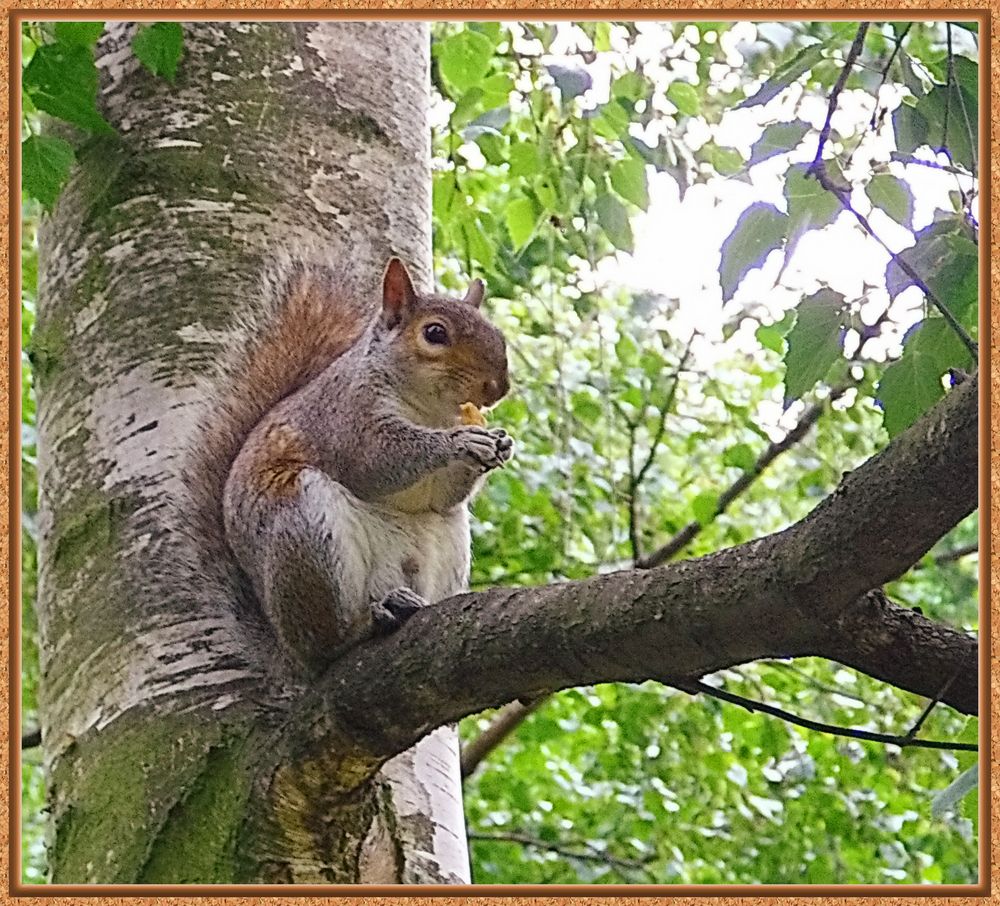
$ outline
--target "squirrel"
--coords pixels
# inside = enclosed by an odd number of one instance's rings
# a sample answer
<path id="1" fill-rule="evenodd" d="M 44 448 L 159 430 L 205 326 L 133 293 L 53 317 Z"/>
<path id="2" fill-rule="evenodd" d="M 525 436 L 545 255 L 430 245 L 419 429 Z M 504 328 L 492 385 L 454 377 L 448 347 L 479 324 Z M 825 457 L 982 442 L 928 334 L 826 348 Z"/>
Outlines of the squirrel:
<path id="1" fill-rule="evenodd" d="M 205 556 L 230 571 L 234 559 L 244 594 L 259 604 L 284 653 L 312 676 L 349 648 L 376 633 L 392 631 L 421 607 L 466 589 L 470 559 L 469 502 L 488 472 L 504 465 L 513 454 L 513 441 L 502 428 L 487 429 L 478 411 L 499 401 L 510 390 L 504 336 L 479 311 L 486 290 L 482 281 L 473 279 L 463 299 L 417 293 L 404 263 L 394 256 L 384 270 L 381 300 L 359 297 L 333 269 L 301 261 L 286 264 L 267 284 L 264 324 L 249 325 L 252 341 L 226 368 L 223 397 L 212 401 L 212 414 L 199 437 L 199 453 L 187 479 L 198 484 L 193 498 L 202 504 L 194 530 L 208 543 Z"/>

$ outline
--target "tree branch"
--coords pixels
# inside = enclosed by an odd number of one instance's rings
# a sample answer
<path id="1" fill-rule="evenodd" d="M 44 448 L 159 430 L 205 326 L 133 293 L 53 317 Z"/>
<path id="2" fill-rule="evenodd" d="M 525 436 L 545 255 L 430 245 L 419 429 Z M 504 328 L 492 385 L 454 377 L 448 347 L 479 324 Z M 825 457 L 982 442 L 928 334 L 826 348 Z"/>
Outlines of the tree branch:
<path id="1" fill-rule="evenodd" d="M 721 515 L 737 497 L 744 493 L 772 462 L 802 439 L 823 413 L 824 403 L 816 403 L 806 408 L 799 420 L 781 441 L 771 443 L 759 456 L 752 469 L 744 472 L 719 496 L 715 516 Z M 650 568 L 661 565 L 681 552 L 705 528 L 699 521 L 692 521 L 679 530 L 663 545 L 636 563 L 639 568 Z M 842 396 L 847 388 L 839 387 L 832 390 L 829 399 L 831 403 Z"/>
<path id="2" fill-rule="evenodd" d="M 818 166 L 822 161 L 823 150 L 831 131 L 832 117 L 836 109 L 840 94 L 844 87 L 855 62 L 862 51 L 866 34 L 870 26 L 870 22 L 861 22 L 859 26 L 838 78 L 831 91 L 825 121 L 820 133 L 816 156 L 813 163 L 813 167 Z"/>
<path id="3" fill-rule="evenodd" d="M 824 411 L 824 404 L 818 403 L 807 408 L 796 424 L 781 441 L 771 443 L 758 458 L 751 470 L 742 473 L 720 496 L 715 515 L 720 515 L 739 496 L 746 491 L 776 458 L 801 440 Z M 693 520 L 677 532 L 661 547 L 646 557 L 638 556 L 640 550 L 636 529 L 635 493 L 630 491 L 629 505 L 630 511 L 629 532 L 632 540 L 633 564 L 636 568 L 646 569 L 661 565 L 681 552 L 706 527 L 699 522 Z M 518 702 L 510 703 L 483 733 L 488 739 L 489 745 L 476 746 L 475 757 L 469 756 L 467 772 L 463 767 L 463 776 L 469 776 L 483 759 L 509 735 L 536 709 L 542 700 L 537 700 L 530 709 Z M 847 387 L 836 387 L 831 390 L 829 402 L 833 402 L 846 392 Z M 479 737 L 467 746 L 471 748 L 478 742 Z M 466 755 L 463 749 L 463 765 L 466 765 Z"/>
<path id="4" fill-rule="evenodd" d="M 526 704 L 519 701 L 513 701 L 504 706 L 497 715 L 493 717 L 486 729 L 467 744 L 462 747 L 461 756 L 461 774 L 463 778 L 470 776 L 490 752 L 534 711 L 544 702 L 546 698 L 538 698 Z"/>
<path id="5" fill-rule="evenodd" d="M 868 592 L 903 573 L 977 506 L 978 376 L 972 376 L 879 454 L 845 477 L 837 489 L 805 518 L 784 531 L 695 560 L 649 570 L 631 570 L 537 588 L 500 588 L 457 596 L 418 612 L 394 635 L 364 643 L 337 661 L 298 706 L 281 731 L 296 734 L 295 748 L 323 752 L 332 738 L 354 740 L 354 751 L 369 753 L 373 763 L 392 757 L 437 726 L 520 697 L 538 696 L 572 686 L 611 681 L 636 682 L 665 675 L 692 677 L 761 658 L 818 655 L 833 659 L 903 688 L 932 698 L 954 672 L 959 675 L 941 700 L 964 713 L 977 713 L 976 640 L 892 604 L 879 592 Z"/>
<path id="6" fill-rule="evenodd" d="M 741 696 L 699 681 L 688 683 L 670 681 L 671 685 L 692 695 L 701 693 L 728 703 L 737 705 L 749 711 L 767 714 L 792 724 L 814 731 L 843 737 L 894 745 L 904 748 L 910 747 L 960 751 L 978 751 L 978 745 L 969 743 L 918 739 L 915 735 L 923 719 L 909 732 L 902 736 L 833 725 L 802 717 L 777 707 Z M 925 712 L 924 717 L 937 702 L 936 698 Z"/>
<path id="7" fill-rule="evenodd" d="M 647 862 L 619 858 L 595 848 L 584 842 L 579 846 L 589 847 L 585 850 L 575 850 L 564 844 L 550 842 L 523 834 L 511 832 L 488 833 L 482 832 L 469 832 L 468 837 L 470 841 L 505 842 L 553 852 L 570 859 L 603 863 L 613 867 L 636 870 L 644 870 L 647 866 Z"/>
<path id="8" fill-rule="evenodd" d="M 939 564 L 944 564 L 956 561 L 970 555 L 978 553 L 978 542 L 972 542 L 968 544 L 959 546 L 955 548 L 941 553 L 935 559 L 935 563 Z"/>

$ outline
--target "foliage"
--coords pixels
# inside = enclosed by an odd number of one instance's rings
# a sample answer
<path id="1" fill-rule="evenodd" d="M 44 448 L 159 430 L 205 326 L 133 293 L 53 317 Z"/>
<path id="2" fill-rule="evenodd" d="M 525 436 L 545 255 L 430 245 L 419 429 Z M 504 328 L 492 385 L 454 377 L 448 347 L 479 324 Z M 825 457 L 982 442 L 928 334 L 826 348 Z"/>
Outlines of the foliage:
<path id="1" fill-rule="evenodd" d="M 490 417 L 518 438 L 518 457 L 489 483 L 474 508 L 474 586 L 559 582 L 629 565 L 694 520 L 702 525 L 681 555 L 700 555 L 774 531 L 803 516 L 850 471 L 942 396 L 949 371 L 973 367 L 966 345 L 923 291 L 929 289 L 973 340 L 977 335 L 976 35 L 967 28 L 939 23 L 873 23 L 821 153 L 844 198 L 893 250 L 851 286 L 812 280 L 799 264 L 818 238 L 839 254 L 852 215 L 812 172 L 830 94 L 857 29 L 857 23 L 446 23 L 433 26 L 433 218 L 437 277 L 452 290 L 481 275 L 490 287 L 490 312 L 509 337 L 515 390 Z M 476 882 L 657 882 L 971 883 L 977 876 L 975 796 L 961 796 L 973 758 L 928 750 L 904 750 L 809 732 L 701 695 L 696 698 L 652 684 L 574 689 L 551 698 L 466 783 L 466 802 Z M 95 132 L 105 127 L 91 89 L 96 22 L 26 28 L 24 191 L 50 210 L 71 173 L 73 147 L 87 135 L 69 127 L 39 129 L 38 109 Z M 708 678 L 712 684 L 833 724 L 903 734 L 927 703 L 832 663 L 811 660 L 753 664 Z M 693 286 L 693 298 L 629 286 L 663 197 L 683 213 L 685 199 L 713 198 L 724 232 L 698 255 L 717 262 L 711 286 Z M 972 516 L 887 592 L 938 620 L 977 629 L 975 558 L 938 558 L 975 541 L 978 523 Z M 34 722 L 38 659 L 33 644 L 35 476 L 30 361 L 23 359 L 24 630 L 23 706 L 26 725 Z M 793 426 L 809 403 L 827 400 L 840 393 L 810 432 L 719 514 L 719 494 L 753 469 L 758 455 Z M 184 76 L 180 30 L 163 23 L 138 32 L 132 50 L 150 71 L 181 82 Z M 40 768 L 25 764 L 25 880 L 40 880 Z M 35 294 L 34 228 L 43 211 L 31 201 L 24 208 L 23 341 L 28 348 Z M 920 731 L 930 738 L 975 740 L 978 724 L 938 705 Z M 664 240 L 656 250 L 666 276 L 696 267 Z M 475 736 L 490 717 L 463 721 L 464 738 Z"/>
<path id="2" fill-rule="evenodd" d="M 104 21 L 83 22 L 24 22 L 22 28 L 22 191 L 25 198 L 37 201 L 50 211 L 70 175 L 75 158 L 74 146 L 91 134 L 115 132 L 97 108 L 98 76 L 93 49 L 104 30 Z M 179 23 L 164 22 L 138 26 L 132 45 L 136 58 L 154 75 L 160 75 L 172 82 L 182 53 L 182 30 Z M 48 114 L 54 119 L 78 128 L 65 135 L 38 135 L 38 111 Z"/>

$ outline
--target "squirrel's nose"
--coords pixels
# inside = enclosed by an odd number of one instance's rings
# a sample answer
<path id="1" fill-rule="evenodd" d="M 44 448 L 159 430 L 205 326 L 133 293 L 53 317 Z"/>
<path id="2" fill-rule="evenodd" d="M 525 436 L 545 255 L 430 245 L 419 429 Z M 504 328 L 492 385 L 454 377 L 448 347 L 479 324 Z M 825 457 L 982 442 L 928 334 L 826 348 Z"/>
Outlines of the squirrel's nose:
<path id="1" fill-rule="evenodd" d="M 507 376 L 503 375 L 500 379 L 491 379 L 485 382 L 483 390 L 484 392 L 485 406 L 493 405 L 507 393 L 509 389 L 509 384 Z"/>

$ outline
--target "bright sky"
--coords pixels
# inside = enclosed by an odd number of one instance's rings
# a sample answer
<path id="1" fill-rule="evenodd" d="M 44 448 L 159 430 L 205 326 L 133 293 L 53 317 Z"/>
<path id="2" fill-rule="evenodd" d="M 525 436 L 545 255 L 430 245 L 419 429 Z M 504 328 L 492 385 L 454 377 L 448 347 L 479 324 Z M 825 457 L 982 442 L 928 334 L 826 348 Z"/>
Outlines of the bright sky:
<path id="1" fill-rule="evenodd" d="M 790 155 L 778 155 L 749 169 L 749 182 L 721 177 L 690 187 L 681 200 L 675 179 L 648 166 L 650 208 L 632 218 L 635 254 L 620 253 L 599 263 L 596 283 L 654 292 L 679 301 L 679 311 L 670 318 L 669 330 L 682 341 L 696 328 L 705 338 L 693 351 L 703 366 L 737 349 L 751 353 L 758 349 L 750 321 L 723 350 L 721 343 L 723 323 L 745 307 L 765 306 L 774 320 L 824 284 L 844 294 L 849 301 L 868 295 L 860 310 L 865 323 L 873 323 L 889 304 L 883 281 L 889 256 L 846 212 L 825 229 L 807 232 L 786 264 L 783 251 L 773 251 L 762 268 L 749 272 L 724 312 L 718 275 L 721 245 L 744 210 L 755 201 L 770 202 L 785 211 L 784 176 L 790 164 L 814 158 L 816 135 L 808 135 L 804 145 Z M 745 158 L 767 124 L 802 119 L 820 129 L 827 111 L 826 99 L 807 96 L 797 83 L 763 106 L 727 112 L 714 128 L 695 118 L 676 120 L 665 90 L 673 79 L 696 79 L 698 30 L 689 25 L 676 43 L 662 22 L 641 22 L 634 48 L 613 39 L 613 51 L 601 53 L 586 68 L 594 84 L 579 100 L 588 109 L 607 102 L 611 76 L 644 61 L 644 73 L 656 82 L 653 106 L 667 115 L 641 136 L 651 145 L 657 144 L 657 128 L 678 137 L 693 151 L 713 138 L 719 146 L 737 148 Z M 724 92 L 739 87 L 745 53 L 760 52 L 762 36 L 781 46 L 792 34 L 784 23 L 739 23 L 720 35 L 706 33 L 705 43 L 719 43 L 728 65 L 714 65 L 710 76 Z M 956 175 L 926 167 L 890 162 L 888 171 L 908 182 L 914 195 L 914 230 L 930 224 L 936 209 L 954 210 L 948 195 L 960 186 Z M 922 295 L 912 287 L 898 296 L 891 312 L 897 328 L 883 331 L 884 345 L 869 344 L 865 352 L 879 358 L 899 356 L 904 331 L 922 316 Z M 886 162 L 895 148 L 890 116 L 885 116 L 877 133 L 868 133 L 845 175 L 856 185 L 867 181 L 871 158 Z M 849 136 L 871 117 L 876 99 L 866 90 L 844 90 L 831 126 Z M 582 30 L 559 22 L 559 33 L 543 63 L 578 68 L 585 66 L 576 51 L 593 49 Z M 876 209 L 869 218 L 873 227 L 894 252 L 913 244 L 913 235 Z M 884 107 L 895 108 L 905 92 L 891 83 L 882 87 L 878 101 Z M 965 30 L 955 29 L 956 50 L 967 52 L 975 46 Z M 856 209 L 868 216 L 871 207 L 861 187 L 851 198 Z M 517 50 L 538 55 L 542 45 L 535 40 L 514 42 Z M 474 167 L 479 148 L 470 143 L 461 149 Z M 935 161 L 929 147 L 916 155 Z M 436 111 L 436 119 L 447 118 L 447 111 Z"/>
<path id="2" fill-rule="evenodd" d="M 619 253 L 599 267 L 599 279 L 680 299 L 680 311 L 672 326 L 680 337 L 696 327 L 709 341 L 721 338 L 723 315 L 718 272 L 720 247 L 742 211 L 755 201 L 769 202 L 784 210 L 784 175 L 791 163 L 813 159 L 816 137 L 811 135 L 794 154 L 776 156 L 749 169 L 750 183 L 722 177 L 689 188 L 682 201 L 672 176 L 649 169 L 651 207 L 634 218 L 635 254 Z M 827 228 L 805 234 L 776 286 L 785 255 L 780 250 L 771 254 L 764 267 L 747 274 L 724 315 L 730 316 L 745 303 L 765 305 L 776 320 L 805 295 L 826 284 L 852 300 L 865 295 L 864 285 L 880 287 L 870 291 L 861 315 L 870 324 L 884 311 L 889 299 L 882 286 L 889 255 L 846 212 Z M 737 148 L 745 158 L 767 124 L 799 118 L 820 129 L 828 109 L 825 99 L 807 96 L 796 83 L 765 106 L 729 111 L 715 128 L 689 119 L 685 142 L 692 151 L 713 138 L 719 146 Z M 953 210 L 948 194 L 958 187 L 958 177 L 943 171 L 891 162 L 888 170 L 909 183 L 914 195 L 914 230 L 930 224 L 936 209 Z M 743 65 L 741 49 L 752 45 L 763 34 L 780 44 L 791 35 L 785 24 L 739 22 L 719 37 L 727 64 L 711 74 L 723 92 L 738 87 L 740 75 L 728 68 Z M 890 118 L 885 116 L 881 130 L 866 137 L 846 175 L 855 182 L 866 179 L 869 158 L 887 161 L 895 147 Z M 844 90 L 831 125 L 848 135 L 871 117 L 876 99 L 865 90 Z M 913 287 L 899 296 L 892 311 L 899 328 L 881 354 L 896 357 L 904 330 L 921 317 L 921 294 Z M 628 60 L 659 60 L 673 39 L 661 23 L 639 23 L 641 34 Z M 673 78 L 695 78 L 696 47 L 686 47 L 673 59 L 670 70 L 647 64 L 644 71 L 667 86 Z M 588 106 L 607 102 L 612 62 L 621 54 L 604 53 L 588 67 L 595 84 L 585 97 Z M 913 235 L 876 209 L 869 220 L 882 239 L 896 252 L 912 244 Z M 564 52 L 575 45 L 588 46 L 582 31 L 562 31 L 552 51 Z M 882 87 L 879 100 L 883 107 L 895 108 L 905 93 L 892 84 Z M 871 208 L 862 190 L 854 193 L 853 206 L 866 215 Z M 698 30 L 688 25 L 683 41 L 698 42 Z M 756 347 L 750 330 L 746 332 L 747 351 Z M 557 61 L 579 65 L 579 57 L 565 56 Z M 955 38 L 965 41 L 966 32 L 957 28 Z M 649 133 L 644 137 L 653 145 L 659 136 Z M 924 159 L 936 160 L 929 149 L 924 149 Z M 673 111 L 669 101 L 663 101 L 663 110 Z"/>

